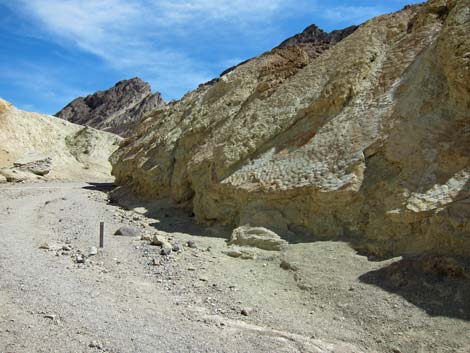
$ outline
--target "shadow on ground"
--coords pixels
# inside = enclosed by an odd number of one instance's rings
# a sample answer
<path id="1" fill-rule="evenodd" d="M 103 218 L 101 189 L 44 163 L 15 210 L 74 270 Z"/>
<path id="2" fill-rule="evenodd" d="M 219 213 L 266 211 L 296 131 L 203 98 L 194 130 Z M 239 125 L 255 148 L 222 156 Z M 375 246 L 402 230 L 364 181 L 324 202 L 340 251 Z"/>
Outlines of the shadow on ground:
<path id="1" fill-rule="evenodd" d="M 107 193 L 113 190 L 116 186 L 114 183 L 110 182 L 87 182 L 88 186 L 84 186 L 83 189 L 96 191 L 100 191 L 106 193 Z"/>
<path id="2" fill-rule="evenodd" d="M 366 273 L 359 278 L 362 282 L 377 286 L 387 291 L 401 296 L 411 303 L 425 311 L 429 316 L 442 316 L 466 320 L 470 320 L 470 267 L 468 261 L 461 259 L 429 255 L 405 258 L 378 270 Z"/>
<path id="3" fill-rule="evenodd" d="M 105 190 L 110 194 L 109 200 L 111 204 L 129 210 L 133 210 L 137 213 L 144 215 L 145 217 L 155 220 L 148 225 L 158 230 L 168 233 L 185 233 L 193 236 L 214 237 L 218 238 L 229 239 L 233 228 L 220 225 L 211 226 L 196 223 L 194 219 L 194 214 L 190 206 L 177 204 L 168 199 L 148 200 L 137 198 L 126 188 L 117 187 Z"/>

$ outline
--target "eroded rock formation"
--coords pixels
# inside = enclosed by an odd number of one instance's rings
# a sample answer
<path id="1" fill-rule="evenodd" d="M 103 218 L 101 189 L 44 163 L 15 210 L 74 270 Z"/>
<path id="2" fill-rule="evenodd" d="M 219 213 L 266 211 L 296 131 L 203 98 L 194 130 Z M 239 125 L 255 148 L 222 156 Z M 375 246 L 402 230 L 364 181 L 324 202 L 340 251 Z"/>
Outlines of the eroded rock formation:
<path id="1" fill-rule="evenodd" d="M 432 252 L 470 256 L 470 0 L 432 0 L 422 5 L 407 6 L 399 12 L 375 18 L 363 24 L 346 38 L 314 55 L 300 39 L 289 45 L 283 45 L 227 72 L 215 83 L 201 86 L 178 101 L 156 111 L 139 125 L 133 138 L 113 155 L 113 171 L 118 183 L 148 198 L 168 198 L 191 205 L 199 222 L 221 222 L 235 226 L 264 227 L 289 236 L 309 234 L 319 238 L 346 237 L 358 247 L 378 255 Z"/>
<path id="2" fill-rule="evenodd" d="M 55 115 L 56 116 L 76 124 L 85 125 L 118 134 L 122 136 L 128 136 L 132 131 L 136 124 L 148 113 L 165 104 L 159 92 L 152 94 L 150 85 L 139 78 L 132 78 L 134 79 L 120 81 L 113 87 L 104 91 L 99 91 L 86 97 L 80 97 L 75 99 Z"/>
<path id="3" fill-rule="evenodd" d="M 108 160 L 111 153 L 117 149 L 121 140 L 118 136 L 108 133 L 70 123 L 55 117 L 19 110 L 0 98 L 0 182 L 42 179 L 56 179 L 94 181 L 110 179 L 111 166 Z"/>

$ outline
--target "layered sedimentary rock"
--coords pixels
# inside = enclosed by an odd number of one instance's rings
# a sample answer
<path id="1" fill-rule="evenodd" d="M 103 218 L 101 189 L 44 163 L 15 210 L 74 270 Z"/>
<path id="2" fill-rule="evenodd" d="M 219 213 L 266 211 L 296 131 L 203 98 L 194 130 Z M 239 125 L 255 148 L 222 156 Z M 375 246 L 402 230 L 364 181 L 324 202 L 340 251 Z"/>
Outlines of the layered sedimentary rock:
<path id="1" fill-rule="evenodd" d="M 408 6 L 399 12 L 375 18 L 363 24 L 347 37 L 316 55 L 300 40 L 290 45 L 283 45 L 227 72 L 216 82 L 201 86 L 178 101 L 156 111 L 139 125 L 134 136 L 112 156 L 113 172 L 119 184 L 149 198 L 168 198 L 191 205 L 199 222 L 221 222 L 235 226 L 264 227 L 290 237 L 309 235 L 318 238 L 344 237 L 360 248 L 381 255 L 432 252 L 470 256 L 470 0 L 432 0 L 422 5 Z"/>
<path id="2" fill-rule="evenodd" d="M 93 181 L 110 179 L 111 166 L 108 160 L 111 153 L 115 151 L 122 139 L 115 135 L 70 123 L 55 117 L 18 110 L 6 101 L 0 99 L 0 175 L 4 176 L 0 180 L 17 181 L 37 179 L 59 179 Z"/>
<path id="3" fill-rule="evenodd" d="M 66 120 L 77 124 L 90 126 L 98 129 L 107 131 L 124 136 L 131 134 L 134 127 L 142 118 L 142 117 L 165 104 L 160 93 L 152 93 L 150 85 L 139 78 L 132 78 L 134 79 L 120 81 L 113 87 L 104 91 L 99 91 L 86 97 L 78 97 L 54 115 Z"/>

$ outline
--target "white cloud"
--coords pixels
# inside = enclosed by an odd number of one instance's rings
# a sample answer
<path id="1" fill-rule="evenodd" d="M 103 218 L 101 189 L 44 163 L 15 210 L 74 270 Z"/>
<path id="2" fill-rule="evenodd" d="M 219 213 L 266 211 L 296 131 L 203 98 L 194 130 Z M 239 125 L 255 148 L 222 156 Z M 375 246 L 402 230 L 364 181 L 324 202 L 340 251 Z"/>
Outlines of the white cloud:
<path id="1" fill-rule="evenodd" d="M 51 38 L 66 47 L 72 45 L 101 58 L 116 70 L 139 73 L 157 89 L 163 85 L 168 96 L 173 98 L 183 93 L 184 88 L 194 88 L 199 83 L 209 80 L 214 74 L 202 64 L 185 53 L 172 47 L 164 47 L 158 41 L 176 33 L 180 35 L 190 34 L 193 28 L 199 26 L 212 26 L 216 28 L 222 25 L 231 25 L 243 28 L 256 21 L 258 25 L 271 19 L 274 14 L 291 1 L 271 0 L 133 0 L 20 0 L 20 12 L 34 21 L 47 39 Z M 18 10 L 18 6 L 10 5 L 14 10 Z"/>
<path id="2" fill-rule="evenodd" d="M 56 42 L 66 47 L 74 46 L 99 57 L 112 68 L 127 75 L 138 75 L 150 82 L 155 89 L 163 90 L 167 98 L 175 98 L 181 95 L 185 90 L 196 87 L 199 83 L 209 80 L 219 72 L 211 72 L 210 65 L 191 56 L 180 48 L 185 48 L 184 43 L 178 47 L 171 42 L 174 37 L 190 45 L 193 32 L 202 28 L 207 32 L 228 31 L 249 33 L 250 39 L 262 40 L 270 35 L 277 25 L 278 18 L 290 11 L 310 13 L 337 23 L 353 22 L 357 23 L 385 11 L 378 7 L 350 6 L 327 8 L 319 8 L 317 0 L 18 0 L 14 2 L 0 0 L 0 2 L 32 20 L 34 34 Z M 213 67 L 230 66 L 239 63 L 223 57 L 220 62 L 214 63 Z"/>

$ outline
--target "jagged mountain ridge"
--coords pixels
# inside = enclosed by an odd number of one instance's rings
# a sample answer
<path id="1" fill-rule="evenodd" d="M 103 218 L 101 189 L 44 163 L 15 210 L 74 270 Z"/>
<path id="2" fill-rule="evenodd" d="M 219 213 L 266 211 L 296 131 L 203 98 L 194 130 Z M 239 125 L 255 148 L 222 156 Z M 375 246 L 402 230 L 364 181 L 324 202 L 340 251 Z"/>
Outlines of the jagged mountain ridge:
<path id="1" fill-rule="evenodd" d="M 198 221 L 242 225 L 262 226 L 293 237 L 297 234 L 309 234 L 313 237 L 327 239 L 342 237 L 350 239 L 357 247 L 377 255 L 394 255 L 432 252 L 470 256 L 469 199 L 470 161 L 468 155 L 470 139 L 468 131 L 470 113 L 470 0 L 432 0 L 422 5 L 407 6 L 401 11 L 369 20 L 346 38 L 314 57 L 301 45 L 293 45 L 272 50 L 229 71 L 211 85 L 204 85 L 163 109 L 157 110 L 138 126 L 135 135 L 112 156 L 113 173 L 123 188 L 153 198 L 169 198 L 192 207 Z"/>
<path id="2" fill-rule="evenodd" d="M 335 30 L 328 33 L 324 31 L 314 24 L 312 24 L 303 31 L 285 40 L 279 45 L 272 50 L 285 49 L 291 47 L 301 47 L 305 53 L 306 53 L 313 59 L 351 34 L 359 27 L 357 26 L 352 26 L 339 30 Z M 248 59 L 238 64 L 223 71 L 220 76 L 227 74 L 240 66 L 254 59 Z M 267 56 L 270 52 L 265 53 Z"/>
<path id="3" fill-rule="evenodd" d="M 129 135 L 142 117 L 165 104 L 159 92 L 153 94 L 149 84 L 136 77 L 129 80 L 120 81 L 113 87 L 107 90 L 97 92 L 86 97 L 78 97 L 54 115 L 60 118 L 77 124 L 90 126 L 95 128 L 125 136 Z"/>

